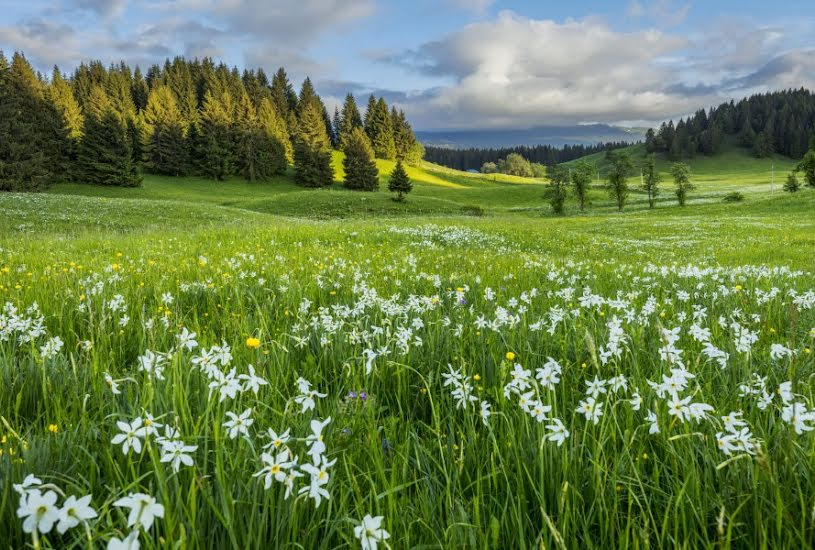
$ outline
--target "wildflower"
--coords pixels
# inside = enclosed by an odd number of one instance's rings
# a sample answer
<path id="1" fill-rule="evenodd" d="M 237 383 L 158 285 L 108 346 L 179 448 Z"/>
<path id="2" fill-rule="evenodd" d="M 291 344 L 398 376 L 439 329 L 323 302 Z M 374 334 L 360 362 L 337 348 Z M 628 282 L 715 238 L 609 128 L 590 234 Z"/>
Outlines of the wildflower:
<path id="1" fill-rule="evenodd" d="M 195 339 L 197 335 L 195 332 L 190 332 L 186 327 L 182 327 L 181 333 L 176 336 L 180 347 L 191 351 L 197 347 L 198 347 L 198 343 Z"/>
<path id="2" fill-rule="evenodd" d="M 54 525 L 60 518 L 59 510 L 56 506 L 56 502 L 58 497 L 55 492 L 50 490 L 43 494 L 39 489 L 32 489 L 21 496 L 20 503 L 17 513 L 18 518 L 23 519 L 23 531 L 26 533 L 33 533 L 35 529 L 40 533 L 46 534 L 50 532 Z"/>
<path id="3" fill-rule="evenodd" d="M 629 402 L 632 407 L 633 411 L 639 411 L 643 402 L 643 400 L 638 391 L 634 391 L 631 398 Z"/>
<path id="4" fill-rule="evenodd" d="M 266 450 L 272 449 L 279 449 L 285 445 L 289 441 L 290 437 L 290 429 L 286 429 L 282 434 L 278 435 L 275 431 L 270 428 L 267 432 L 270 442 L 262 447 Z"/>
<path id="5" fill-rule="evenodd" d="M 784 407 L 782 410 L 782 419 L 790 424 L 794 427 L 796 434 L 801 434 L 806 431 L 812 431 L 815 427 L 807 424 L 805 422 L 815 421 L 815 411 L 808 411 L 806 407 L 803 403 L 797 402 Z"/>
<path id="6" fill-rule="evenodd" d="M 48 431 L 52 433 L 52 434 L 56 434 L 58 431 L 58 425 L 56 424 L 49 424 L 48 427 Z"/>
<path id="7" fill-rule="evenodd" d="M 170 462 L 172 467 L 175 472 L 179 472 L 181 464 L 189 467 L 193 466 L 194 462 L 192 458 L 188 453 L 196 451 L 198 447 L 194 445 L 186 445 L 180 441 L 169 440 L 162 443 L 162 455 L 160 461 L 163 463 Z"/>
<path id="8" fill-rule="evenodd" d="M 107 550 L 140 550 L 140 544 L 138 539 L 139 531 L 134 529 L 128 536 L 123 539 L 121 539 L 114 537 L 108 541 Z"/>
<path id="9" fill-rule="evenodd" d="M 111 391 L 114 395 L 118 395 L 122 393 L 118 388 L 118 384 L 108 373 L 104 373 L 104 377 L 106 384 L 110 387 Z"/>
<path id="10" fill-rule="evenodd" d="M 649 430 L 649 434 L 655 434 L 660 432 L 658 422 L 658 418 L 656 413 L 650 410 L 649 409 L 646 420 L 650 423 Z"/>
<path id="11" fill-rule="evenodd" d="M 514 361 L 516 356 L 514 352 L 508 351 L 505 355 L 505 359 L 510 362 Z"/>
<path id="12" fill-rule="evenodd" d="M 248 436 L 248 427 L 253 424 L 254 420 L 250 417 L 253 409 L 249 408 L 239 415 L 237 415 L 233 412 L 229 411 L 225 414 L 231 419 L 224 422 L 223 426 L 228 429 L 228 434 L 230 439 L 236 439 L 239 435 Z"/>
<path id="13" fill-rule="evenodd" d="M 683 399 L 679 399 L 676 395 L 668 401 L 668 412 L 671 416 L 675 416 L 682 421 L 688 420 L 691 418 L 689 405 L 691 397 L 687 397 Z"/>
<path id="14" fill-rule="evenodd" d="M 354 528 L 354 534 L 360 540 L 362 550 L 377 550 L 377 545 L 390 537 L 389 533 L 381 527 L 383 516 L 379 516 L 373 517 L 367 514 L 363 519 L 360 525 Z"/>
<path id="15" fill-rule="evenodd" d="M 67 530 L 76 526 L 80 523 L 97 517 L 97 513 L 90 505 L 92 495 L 87 495 L 79 499 L 73 496 L 69 496 L 65 501 L 62 508 L 59 511 L 59 522 L 57 525 L 57 530 L 60 534 L 64 534 Z"/>
<path id="16" fill-rule="evenodd" d="M 264 477 L 264 487 L 267 491 L 271 486 L 273 481 L 284 483 L 288 476 L 288 470 L 292 468 L 296 462 L 291 460 L 290 450 L 287 448 L 273 456 L 267 453 L 262 453 L 261 460 L 264 466 L 261 470 L 253 475 L 253 477 Z"/>
<path id="17" fill-rule="evenodd" d="M 774 360 L 779 360 L 785 357 L 791 357 L 794 352 L 790 349 L 780 344 L 771 344 L 770 357 Z"/>
<path id="18" fill-rule="evenodd" d="M 326 446 L 324 442 L 322 431 L 331 421 L 331 417 L 329 417 L 321 422 L 317 420 L 313 420 L 309 423 L 313 434 L 308 435 L 306 439 L 306 443 L 309 444 L 309 449 L 307 454 L 317 463 L 326 450 Z"/>
<path id="19" fill-rule="evenodd" d="M 488 425 L 488 420 L 491 414 L 490 410 L 491 404 L 486 401 L 481 401 L 480 406 L 480 416 L 484 425 Z"/>
<path id="20" fill-rule="evenodd" d="M 596 426 L 599 422 L 599 420 L 602 415 L 602 409 L 603 403 L 597 403 L 594 397 L 586 397 L 588 398 L 580 402 L 579 406 L 576 410 L 576 412 L 581 413 L 585 416 L 587 421 L 591 420 Z"/>
<path id="21" fill-rule="evenodd" d="M 250 364 L 248 366 L 249 374 L 241 374 L 237 378 L 244 381 L 243 391 L 247 391 L 252 390 L 256 396 L 261 385 L 268 385 L 268 382 L 263 378 L 256 376 L 254 366 Z"/>
<path id="22" fill-rule="evenodd" d="M 250 349 L 257 349 L 261 346 L 261 341 L 257 338 L 253 337 L 248 337 L 245 342 L 247 347 Z"/>
<path id="23" fill-rule="evenodd" d="M 122 433 L 116 434 L 110 443 L 117 445 L 121 444 L 123 454 L 127 455 L 131 448 L 138 454 L 142 451 L 141 439 L 146 437 L 146 431 L 144 427 L 142 418 L 138 417 L 130 423 L 118 421 L 117 426 Z"/>
<path id="24" fill-rule="evenodd" d="M 606 381 L 604 380 L 599 380 L 597 376 L 595 376 L 594 380 L 590 382 L 588 381 L 584 381 L 587 387 L 586 394 L 596 399 L 602 393 L 606 393 L 607 391 L 605 387 Z"/>
<path id="25" fill-rule="evenodd" d="M 329 492 L 323 487 L 329 482 L 329 477 L 328 469 L 336 463 L 336 459 L 330 462 L 323 456 L 319 462 L 314 464 L 306 464 L 300 468 L 305 472 L 310 474 L 311 478 L 309 486 L 300 489 L 300 494 L 306 494 L 311 498 L 315 500 L 315 506 L 319 508 L 322 498 L 330 498 Z"/>
<path id="26" fill-rule="evenodd" d="M 546 439 L 550 441 L 556 442 L 559 448 L 563 443 L 571 434 L 559 418 L 552 418 L 552 424 L 546 425 L 546 429 L 551 431 L 546 435 Z"/>
<path id="27" fill-rule="evenodd" d="M 151 528 L 156 517 L 163 518 L 165 510 L 163 505 L 158 503 L 152 496 L 142 493 L 131 493 L 124 497 L 119 499 L 112 504 L 115 506 L 131 509 L 129 510 L 127 526 L 133 526 L 139 525 L 148 531 Z"/>

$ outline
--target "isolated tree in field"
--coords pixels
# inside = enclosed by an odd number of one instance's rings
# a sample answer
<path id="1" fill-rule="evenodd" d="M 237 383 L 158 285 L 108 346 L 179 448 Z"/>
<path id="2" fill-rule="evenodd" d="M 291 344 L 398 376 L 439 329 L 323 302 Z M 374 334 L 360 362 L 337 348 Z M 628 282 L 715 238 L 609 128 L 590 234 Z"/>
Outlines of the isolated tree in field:
<path id="1" fill-rule="evenodd" d="M 298 136 L 295 146 L 295 182 L 304 187 L 323 187 L 332 185 L 334 174 L 331 159 L 330 143 L 321 112 L 315 102 L 310 102 L 304 107 L 298 122 Z"/>
<path id="2" fill-rule="evenodd" d="M 142 179 L 132 155 L 132 145 L 120 115 L 110 106 L 102 113 L 101 118 L 95 113 L 89 114 L 86 118 L 83 138 L 80 144 L 78 154 L 78 175 L 83 183 L 111 186 L 134 187 L 141 185 Z"/>
<path id="3" fill-rule="evenodd" d="M 675 185 L 675 193 L 680 206 L 685 206 L 687 199 L 688 193 L 696 187 L 690 182 L 690 167 L 684 163 L 674 163 L 671 170 Z"/>
<path id="4" fill-rule="evenodd" d="M 511 153 L 504 159 L 498 161 L 498 171 L 505 174 L 526 177 L 531 177 L 534 175 L 530 162 L 518 153 Z"/>
<path id="5" fill-rule="evenodd" d="M 396 199 L 399 203 L 405 200 L 405 196 L 412 191 L 413 185 L 403 165 L 401 160 L 397 160 L 396 166 L 390 175 L 388 190 L 393 193 L 398 194 Z"/>
<path id="6" fill-rule="evenodd" d="M 548 176 L 549 183 L 545 192 L 545 196 L 549 201 L 554 213 L 559 215 L 563 213 L 566 199 L 569 182 L 569 174 L 566 168 L 558 165 L 550 168 Z"/>
<path id="7" fill-rule="evenodd" d="M 594 169 L 593 166 L 586 161 L 579 161 L 574 166 L 571 173 L 571 181 L 575 195 L 577 199 L 580 210 L 585 211 L 589 187 L 592 181 Z"/>
<path id="8" fill-rule="evenodd" d="M 345 143 L 343 165 L 345 173 L 344 186 L 349 189 L 365 191 L 376 191 L 379 186 L 379 174 L 374 157 L 374 153 L 366 134 L 361 127 L 357 127 L 352 130 Z"/>
<path id="9" fill-rule="evenodd" d="M 645 161 L 642 166 L 643 174 L 643 182 L 642 186 L 648 197 L 649 208 L 654 208 L 655 200 L 659 193 L 659 185 L 661 182 L 661 177 L 656 168 L 656 163 L 654 155 L 650 155 Z"/>
<path id="10" fill-rule="evenodd" d="M 612 151 L 607 157 L 612 162 L 611 167 L 607 176 L 607 187 L 611 197 L 616 203 L 619 211 L 623 210 L 629 193 L 628 178 L 633 168 L 633 165 L 629 156 L 626 152 L 618 151 Z"/>
<path id="11" fill-rule="evenodd" d="M 10 65 L 0 52 L 0 191 L 40 191 L 59 180 L 67 139 L 67 133 L 61 114 L 45 96 L 44 85 L 38 79 L 27 60 L 20 53 L 15 53 Z"/>
<path id="12" fill-rule="evenodd" d="M 801 186 L 800 182 L 795 172 L 791 172 L 788 176 L 783 187 L 784 191 L 793 193 L 799 191 Z"/>
<path id="13" fill-rule="evenodd" d="M 480 170 L 482 174 L 490 174 L 497 173 L 498 169 L 496 163 L 488 161 L 483 164 Z"/>
<path id="14" fill-rule="evenodd" d="M 803 159 L 798 165 L 797 170 L 803 173 L 805 180 L 810 187 L 815 187 L 815 149 L 810 149 L 805 155 Z"/>

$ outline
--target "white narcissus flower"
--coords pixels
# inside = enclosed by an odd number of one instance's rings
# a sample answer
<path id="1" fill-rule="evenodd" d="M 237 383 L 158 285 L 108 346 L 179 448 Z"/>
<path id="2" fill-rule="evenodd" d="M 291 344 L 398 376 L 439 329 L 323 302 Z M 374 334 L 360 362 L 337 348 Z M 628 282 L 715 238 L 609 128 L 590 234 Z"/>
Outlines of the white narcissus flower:
<path id="1" fill-rule="evenodd" d="M 546 439 L 550 441 L 556 442 L 559 448 L 563 443 L 571 434 L 559 418 L 552 418 L 552 424 L 546 425 L 546 429 L 551 431 L 547 434 Z"/>
<path id="2" fill-rule="evenodd" d="M 164 518 L 164 506 L 158 503 L 152 496 L 142 493 L 131 493 L 127 496 L 119 499 L 113 503 L 114 506 L 127 508 L 131 509 L 128 515 L 128 526 L 141 525 L 146 531 L 151 528 L 156 517 Z"/>
<path id="3" fill-rule="evenodd" d="M 137 453 L 141 453 L 142 448 L 141 439 L 146 436 L 146 431 L 143 425 L 143 421 L 139 416 L 130 423 L 118 421 L 117 426 L 122 432 L 116 435 L 110 442 L 115 445 L 122 444 L 122 451 L 126 456 L 131 448 Z"/>
<path id="4" fill-rule="evenodd" d="M 310 426 L 313 433 L 307 436 L 306 441 L 310 446 L 307 453 L 315 463 L 319 461 L 320 458 L 326 450 L 326 446 L 324 442 L 324 438 L 321 431 L 331 422 L 331 417 L 329 417 L 321 422 L 317 420 L 311 420 Z"/>
<path id="5" fill-rule="evenodd" d="M 250 417 L 253 409 L 249 408 L 239 415 L 237 415 L 230 411 L 225 414 L 231 419 L 224 422 L 223 426 L 228 429 L 228 434 L 230 439 L 234 439 L 241 435 L 248 435 L 248 427 L 253 424 L 254 420 Z"/>
<path id="6" fill-rule="evenodd" d="M 32 489 L 21 495 L 19 507 L 17 511 L 18 518 L 23 519 L 23 531 L 26 533 L 33 533 L 35 529 L 40 533 L 44 534 L 49 533 L 60 517 L 59 508 L 55 505 L 58 497 L 54 491 L 48 491 L 43 494 L 39 489 Z"/>
<path id="7" fill-rule="evenodd" d="M 196 451 L 198 447 L 194 445 L 185 445 L 182 441 L 174 440 L 167 440 L 162 445 L 162 455 L 160 461 L 163 463 L 170 462 L 172 467 L 175 472 L 179 471 L 182 464 L 189 467 L 193 466 L 194 462 L 189 453 Z"/>
<path id="8" fill-rule="evenodd" d="M 61 534 L 83 522 L 97 517 L 97 513 L 90 505 L 92 495 L 87 495 L 79 499 L 73 496 L 68 496 L 59 512 L 59 522 L 57 525 L 57 531 Z"/>
<path id="9" fill-rule="evenodd" d="M 138 539 L 139 532 L 136 530 L 131 532 L 128 536 L 123 539 L 121 539 L 114 537 L 110 539 L 107 545 L 107 550 L 140 550 L 140 543 Z"/>
<path id="10" fill-rule="evenodd" d="M 360 540 L 362 550 L 377 550 L 377 545 L 390 537 L 390 533 L 382 528 L 383 516 L 372 517 L 371 515 L 366 515 L 363 519 L 360 525 L 354 528 L 354 535 Z"/>

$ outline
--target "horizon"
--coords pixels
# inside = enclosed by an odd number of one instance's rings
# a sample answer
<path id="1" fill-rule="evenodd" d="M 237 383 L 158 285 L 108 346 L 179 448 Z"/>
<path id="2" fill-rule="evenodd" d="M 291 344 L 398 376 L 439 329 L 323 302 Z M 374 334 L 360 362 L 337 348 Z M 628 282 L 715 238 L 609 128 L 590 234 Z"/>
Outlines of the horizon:
<path id="1" fill-rule="evenodd" d="M 388 0 L 340 0 L 279 1 L 270 6 L 256 0 L 177 0 L 170 2 L 63 0 L 58 3 L 12 0 L 6 3 L 6 24 L 0 25 L 0 50 L 23 52 L 36 69 L 47 74 L 55 64 L 69 74 L 79 63 L 98 59 L 106 65 L 121 61 L 145 68 L 175 56 L 211 58 L 239 68 L 263 68 L 269 75 L 282 65 L 297 85 L 309 75 L 331 111 L 348 92 L 364 97 L 372 93 L 405 110 L 417 131 L 497 130 L 599 124 L 627 127 L 649 127 L 758 92 L 815 87 L 815 15 L 803 0 L 771 5 L 756 1 L 738 2 L 728 0 L 709 5 L 671 0 L 614 2 L 578 1 L 562 7 L 528 1 L 462 0 L 422 1 L 408 5 Z"/>

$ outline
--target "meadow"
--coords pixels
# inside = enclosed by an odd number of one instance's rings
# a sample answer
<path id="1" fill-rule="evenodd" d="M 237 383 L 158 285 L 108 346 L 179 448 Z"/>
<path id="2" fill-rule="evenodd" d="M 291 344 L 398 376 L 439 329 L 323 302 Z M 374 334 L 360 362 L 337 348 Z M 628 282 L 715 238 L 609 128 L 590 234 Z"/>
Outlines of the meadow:
<path id="1" fill-rule="evenodd" d="M 550 216 L 540 182 L 467 175 L 431 166 L 411 169 L 417 188 L 402 205 L 383 192 L 367 194 L 333 190 L 302 191 L 286 177 L 267 185 L 149 177 L 139 190 L 58 185 L 45 195 L 0 194 L 0 540 L 2 548 L 467 548 L 806 548 L 815 545 L 815 408 L 813 386 L 815 335 L 815 191 L 807 188 L 794 196 L 770 191 L 765 175 L 743 176 L 735 162 L 697 171 L 701 185 L 687 208 L 673 206 L 668 182 L 658 208 L 649 211 L 639 194 L 625 213 L 615 213 L 603 189 L 592 189 L 593 206 L 586 215 Z M 721 198 L 732 189 L 745 192 L 744 203 L 723 203 Z"/>

